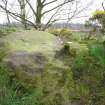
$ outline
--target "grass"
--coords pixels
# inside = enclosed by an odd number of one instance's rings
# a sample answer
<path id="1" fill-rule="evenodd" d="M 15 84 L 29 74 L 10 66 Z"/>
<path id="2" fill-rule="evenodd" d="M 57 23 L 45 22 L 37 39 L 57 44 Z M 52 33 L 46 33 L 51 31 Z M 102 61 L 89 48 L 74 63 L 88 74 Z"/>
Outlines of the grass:
<path id="1" fill-rule="evenodd" d="M 98 62 L 104 69 L 105 67 L 105 49 L 103 45 L 104 44 L 94 44 L 96 45 L 92 45 L 91 49 L 90 47 L 90 52 L 91 54 Z"/>
<path id="2" fill-rule="evenodd" d="M 10 83 L 10 79 L 7 71 L 10 69 L 3 63 L 0 63 L 0 105 L 39 105 L 37 97 L 38 98 L 40 95 L 41 94 L 37 92 L 40 92 L 37 90 L 31 91 L 33 92 L 28 92 L 28 91 L 23 94 L 21 90 L 18 91 L 18 89 L 21 85 L 19 87 L 19 83 L 17 82 L 16 84 L 12 84 Z M 21 91 L 21 94 L 18 92 Z"/>
<path id="3" fill-rule="evenodd" d="M 72 32 L 72 40 L 79 42 L 80 42 L 88 35 L 84 32 Z"/>
<path id="4" fill-rule="evenodd" d="M 0 37 L 7 36 L 7 35 L 13 33 L 14 31 L 15 33 L 17 29 L 14 27 L 3 27 L 5 28 L 1 28 L 0 31 Z"/>

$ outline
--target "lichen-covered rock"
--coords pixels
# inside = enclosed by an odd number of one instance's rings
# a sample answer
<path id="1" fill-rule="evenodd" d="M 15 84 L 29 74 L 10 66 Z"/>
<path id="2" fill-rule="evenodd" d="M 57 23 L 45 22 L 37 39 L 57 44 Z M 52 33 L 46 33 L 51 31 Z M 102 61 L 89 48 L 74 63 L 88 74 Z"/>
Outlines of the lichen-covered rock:
<path id="1" fill-rule="evenodd" d="M 45 56 L 41 53 L 33 53 L 33 54 L 26 52 L 16 52 L 9 54 L 4 60 L 8 65 L 11 69 L 12 70 L 14 71 L 21 70 L 24 72 L 25 72 L 29 75 L 34 76 L 36 72 L 42 72 L 46 63 L 47 63 L 47 60 Z"/>
<path id="2" fill-rule="evenodd" d="M 37 53 L 21 52 L 14 52 L 10 54 L 4 59 L 4 61 L 10 69 L 9 73 L 11 77 L 16 77 L 14 78 L 19 80 L 17 81 L 21 81 L 23 84 L 23 85 L 27 84 L 27 86 L 30 85 L 34 85 L 33 81 L 34 83 L 35 81 L 35 77 L 40 74 L 42 74 L 46 66 L 46 65 L 48 62 L 47 58 L 41 53 Z"/>
<path id="3" fill-rule="evenodd" d="M 46 67 L 45 71 L 43 75 L 44 75 L 41 80 L 40 83 L 41 81 L 40 85 L 41 84 L 40 86 L 42 87 L 43 97 L 41 101 L 41 104 L 46 105 L 71 105 L 71 99 L 69 98 L 72 98 L 72 94 L 74 91 L 74 84 L 72 72 L 70 67 L 67 67 L 63 65 L 58 62 L 53 63 L 55 62 L 51 63 L 49 63 Z"/>
<path id="4" fill-rule="evenodd" d="M 55 58 L 56 50 L 60 50 L 61 46 L 59 46 L 61 45 L 56 43 L 56 36 L 42 32 L 34 32 L 28 31 L 27 33 L 25 32 L 20 32 L 15 35 L 11 35 L 4 38 L 8 42 L 9 52 L 7 56 L 5 56 L 3 60 L 5 64 L 9 67 L 8 71 L 11 81 L 12 84 L 17 83 L 20 90 L 19 90 L 21 93 L 21 89 L 25 89 L 30 91 L 32 88 L 37 89 L 40 94 L 39 96 L 40 98 L 40 103 L 43 105 L 66 105 L 70 105 L 71 101 L 70 99 L 74 90 L 74 82 L 73 80 L 71 68 L 63 63 L 63 62 Z"/>
<path id="5" fill-rule="evenodd" d="M 59 47 L 56 43 L 56 36 L 53 35 L 46 32 L 39 31 L 27 30 L 29 31 L 25 31 L 14 33 L 10 35 L 5 37 L 5 39 L 8 43 L 9 48 L 11 52 L 20 51 L 24 51 L 32 53 L 35 52 L 42 52 L 43 54 L 53 56 L 55 52 L 55 50 Z"/>
<path id="6" fill-rule="evenodd" d="M 12 34 L 8 36 L 4 37 L 4 41 L 8 46 L 8 53 L 4 58 L 3 60 L 7 65 L 10 69 L 9 73 L 11 77 L 15 78 L 17 80 L 22 84 L 26 86 L 30 85 L 35 85 L 35 82 L 38 75 L 42 75 L 44 70 L 45 70 L 46 66 L 53 58 L 55 54 L 57 49 L 59 49 L 59 46 L 61 45 L 57 45 L 56 41 L 57 39 L 57 37 L 53 35 L 46 32 L 35 31 L 29 30 L 30 31 L 17 32 L 16 34 Z"/>

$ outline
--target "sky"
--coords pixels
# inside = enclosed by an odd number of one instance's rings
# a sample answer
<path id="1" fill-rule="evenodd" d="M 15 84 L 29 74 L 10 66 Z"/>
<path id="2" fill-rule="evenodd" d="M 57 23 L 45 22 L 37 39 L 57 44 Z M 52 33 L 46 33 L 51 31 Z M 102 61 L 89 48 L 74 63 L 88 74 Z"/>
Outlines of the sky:
<path id="1" fill-rule="evenodd" d="M 101 6 L 101 4 L 103 0 L 81 0 L 82 2 L 83 7 L 84 6 L 91 1 L 93 1 L 93 3 L 89 4 L 88 8 L 86 9 L 88 10 L 85 10 L 75 18 L 70 21 L 73 23 L 84 23 L 87 19 L 88 21 L 89 16 L 91 16 L 91 15 L 94 11 L 98 9 L 102 9 Z M 2 12 L 0 12 L 0 23 L 5 23 L 6 21 L 6 17 L 4 13 Z M 12 0 L 8 0 L 11 2 L 12 4 Z M 46 20 L 47 18 L 43 21 L 48 21 Z M 49 15 L 46 16 L 48 17 L 51 15 L 47 16 Z M 13 5 L 14 5 L 14 4 L 13 3 Z M 15 8 L 16 8 L 16 7 L 15 6 Z"/>
<path id="2" fill-rule="evenodd" d="M 102 7 L 101 4 L 103 0 L 93 0 L 93 3 L 92 4 L 90 4 L 90 6 L 88 7 L 88 9 L 82 12 L 81 14 L 80 13 L 78 17 L 81 17 L 81 18 L 77 18 L 72 20 L 73 23 L 83 23 L 90 18 L 89 17 L 91 16 L 94 11 L 98 9 L 102 10 Z M 86 4 L 87 2 L 90 2 L 91 0 L 82 0 L 83 1 L 83 4 Z M 87 17 L 84 17 L 87 16 Z M 82 17 L 83 16 L 83 17 Z"/>

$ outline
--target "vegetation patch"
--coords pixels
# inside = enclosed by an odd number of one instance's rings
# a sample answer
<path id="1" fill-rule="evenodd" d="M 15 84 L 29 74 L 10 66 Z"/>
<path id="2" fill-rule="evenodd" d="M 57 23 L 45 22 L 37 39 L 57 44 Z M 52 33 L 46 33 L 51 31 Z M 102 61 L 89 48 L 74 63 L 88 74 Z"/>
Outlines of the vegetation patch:
<path id="1" fill-rule="evenodd" d="M 1 50 L 0 56 L 1 54 L 0 73 L 0 101 L 2 105 L 58 105 L 67 105 L 71 104 L 80 105 L 102 105 L 104 103 L 105 93 L 105 88 L 104 84 L 105 78 L 105 51 L 104 44 L 102 38 L 97 38 L 97 40 L 93 39 L 87 39 L 81 38 L 84 36 L 79 34 L 80 40 L 75 39 L 75 37 L 71 42 L 71 39 L 64 44 L 58 44 L 58 37 L 55 36 L 46 32 L 27 30 L 29 31 L 24 31 L 4 37 L 2 41 L 1 42 Z M 6 52 L 6 54 L 1 52 Z M 2 59 L 3 61 L 5 63 L 2 63 Z M 3 48 L 5 49 L 7 50 L 3 50 Z M 2 46 L 5 45 L 4 47 Z M 3 56 L 1 55 L 4 54 Z"/>

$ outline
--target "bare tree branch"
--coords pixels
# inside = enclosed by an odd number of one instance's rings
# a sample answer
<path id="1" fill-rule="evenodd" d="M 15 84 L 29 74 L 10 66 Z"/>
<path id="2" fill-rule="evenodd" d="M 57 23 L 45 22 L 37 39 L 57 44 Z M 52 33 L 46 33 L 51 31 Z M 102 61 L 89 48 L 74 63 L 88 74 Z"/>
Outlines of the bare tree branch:
<path id="1" fill-rule="evenodd" d="M 105 12 L 105 5 L 104 4 L 105 0 L 102 2 L 102 7 Z"/>
<path id="2" fill-rule="evenodd" d="M 9 6 L 7 6 L 5 9 L 5 4 L 3 5 L 0 1 L 0 8 L 6 13 L 17 21 L 19 21 L 25 25 L 28 24 L 32 25 L 34 28 L 39 29 L 43 29 L 43 30 L 47 28 L 52 24 L 55 22 L 62 20 L 64 20 L 68 22 L 72 21 L 70 20 L 72 19 L 85 10 L 89 7 L 89 3 L 88 5 L 83 7 L 81 3 L 81 0 L 62 0 L 62 2 L 59 1 L 61 0 L 33 0 L 33 2 L 29 1 L 31 0 L 15 0 L 16 3 L 16 1 L 20 4 L 19 5 L 15 4 L 16 8 L 16 9 L 9 9 Z M 46 22 L 44 23 L 43 24 L 44 17 L 47 18 L 48 18 Z M 12 2 L 8 2 L 8 5 L 11 3 Z M 13 5 L 10 5 L 10 7 L 13 7 Z M 31 3 L 35 3 L 35 5 L 34 5 Z M 28 14 L 26 13 L 28 10 Z M 17 9 L 18 7 L 20 9 Z M 4 1 L 6 0 L 1 0 Z M 55 3 L 55 7 L 54 5 Z M 51 4 L 51 8 L 50 6 Z M 44 24 L 44 28 L 43 26 Z M 50 8 L 47 8 L 48 7 Z"/>
<path id="3" fill-rule="evenodd" d="M 51 9 L 44 12 L 43 15 L 52 11 L 60 7 L 65 5 L 66 4 L 70 3 L 71 2 L 75 0 L 71 0 L 67 1 L 65 0 L 64 2 L 58 5 Z"/>
<path id="4" fill-rule="evenodd" d="M 48 5 L 56 2 L 58 0 L 55 0 L 51 1 L 43 5 L 43 6 L 47 6 Z"/>

